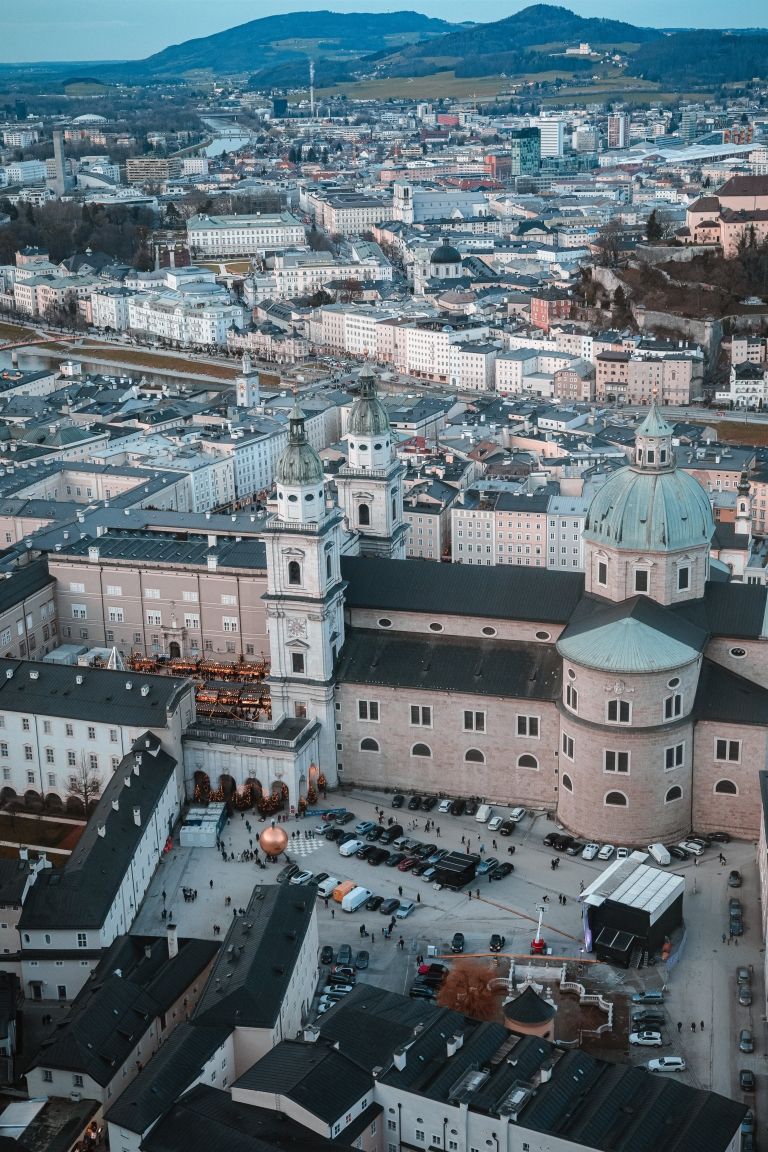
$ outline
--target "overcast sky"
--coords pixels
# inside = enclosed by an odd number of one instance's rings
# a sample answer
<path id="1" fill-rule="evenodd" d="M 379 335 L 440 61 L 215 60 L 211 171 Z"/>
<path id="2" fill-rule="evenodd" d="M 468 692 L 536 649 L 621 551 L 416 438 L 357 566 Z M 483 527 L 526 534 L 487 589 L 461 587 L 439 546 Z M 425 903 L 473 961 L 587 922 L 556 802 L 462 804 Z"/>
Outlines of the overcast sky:
<path id="1" fill-rule="evenodd" d="M 0 61 L 9 62 L 44 60 L 95 60 L 141 58 L 174 43 L 209 34 L 270 14 L 321 9 L 349 12 L 416 9 L 430 15 L 458 21 L 481 12 L 484 20 L 500 19 L 527 6 L 526 0 L 484 0 L 483 5 L 468 5 L 465 0 L 423 0 L 399 3 L 388 0 L 0 0 Z M 722 4 L 722 0 L 647 0 L 639 5 L 617 4 L 612 0 L 560 0 L 579 15 L 621 18 L 633 23 L 669 27 L 752 27 L 768 25 L 768 9 L 764 0 L 743 0 L 737 5 Z"/>

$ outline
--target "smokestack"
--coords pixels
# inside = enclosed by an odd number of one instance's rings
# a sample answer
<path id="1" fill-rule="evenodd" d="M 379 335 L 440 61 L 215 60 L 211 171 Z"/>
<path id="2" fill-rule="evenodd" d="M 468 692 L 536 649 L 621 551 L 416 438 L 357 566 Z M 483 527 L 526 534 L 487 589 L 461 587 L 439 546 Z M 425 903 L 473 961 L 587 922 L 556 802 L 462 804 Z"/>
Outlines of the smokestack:
<path id="1" fill-rule="evenodd" d="M 168 958 L 171 959 L 175 958 L 178 954 L 178 949 L 177 926 L 170 922 L 167 926 L 167 934 Z"/>
<path id="2" fill-rule="evenodd" d="M 66 191 L 66 183 L 64 163 L 63 134 L 62 130 L 56 130 L 53 134 L 54 157 L 55 165 L 54 190 L 57 197 L 59 198 L 63 197 Z"/>
<path id="3" fill-rule="evenodd" d="M 310 60 L 309 65 L 310 87 L 310 110 L 311 118 L 314 119 L 315 113 L 314 86 L 315 70 L 314 61 Z"/>

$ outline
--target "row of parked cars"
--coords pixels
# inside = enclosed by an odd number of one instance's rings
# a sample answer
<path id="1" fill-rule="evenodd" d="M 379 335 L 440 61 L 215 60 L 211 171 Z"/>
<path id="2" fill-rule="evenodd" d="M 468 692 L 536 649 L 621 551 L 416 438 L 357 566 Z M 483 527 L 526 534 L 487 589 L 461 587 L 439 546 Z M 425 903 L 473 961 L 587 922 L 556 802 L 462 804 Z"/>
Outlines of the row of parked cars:
<path id="1" fill-rule="evenodd" d="M 524 818 L 526 811 L 523 807 L 514 807 L 507 816 L 494 816 L 494 811 L 491 806 L 472 798 L 439 799 L 433 796 L 423 796 L 416 794 L 407 797 L 403 794 L 396 793 L 392 798 L 391 805 L 395 810 L 405 807 L 412 811 L 431 811 L 437 806 L 439 813 L 444 814 L 474 816 L 478 822 L 488 823 L 491 831 L 498 831 L 502 834 L 510 834 L 502 830 L 502 824 L 509 820 L 513 826 Z"/>
<path id="2" fill-rule="evenodd" d="M 559 851 L 588 860 L 608 861 L 615 855 L 618 860 L 629 856 L 631 849 L 607 843 L 602 845 L 595 842 L 585 843 L 570 835 L 554 831 L 547 834 L 543 840 L 544 846 L 554 848 Z M 668 866 L 673 858 L 682 861 L 701 856 L 711 843 L 728 843 L 730 839 L 729 833 L 712 833 L 702 838 L 692 837 L 675 845 L 666 846 L 661 843 L 654 843 L 647 846 L 647 851 L 657 863 L 663 866 Z"/>

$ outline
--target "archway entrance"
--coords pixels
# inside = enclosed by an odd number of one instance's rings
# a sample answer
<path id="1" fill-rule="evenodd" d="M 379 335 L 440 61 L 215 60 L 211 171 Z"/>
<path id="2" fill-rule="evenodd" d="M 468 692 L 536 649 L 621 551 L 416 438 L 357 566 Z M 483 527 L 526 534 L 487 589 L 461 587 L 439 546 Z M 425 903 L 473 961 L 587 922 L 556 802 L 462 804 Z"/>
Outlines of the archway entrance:
<path id="1" fill-rule="evenodd" d="M 175 641 L 171 641 L 169 645 L 169 655 L 171 659 L 177 659 L 181 657 L 181 651 L 179 643 Z"/>

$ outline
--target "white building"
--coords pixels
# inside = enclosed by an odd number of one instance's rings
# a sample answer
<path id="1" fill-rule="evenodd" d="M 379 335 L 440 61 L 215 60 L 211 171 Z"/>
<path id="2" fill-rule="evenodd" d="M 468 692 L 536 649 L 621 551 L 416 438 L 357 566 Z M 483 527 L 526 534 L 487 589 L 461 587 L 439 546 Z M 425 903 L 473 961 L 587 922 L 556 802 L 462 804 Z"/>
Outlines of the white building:
<path id="1" fill-rule="evenodd" d="M 12 162 L 6 169 L 7 180 L 10 185 L 17 184 L 23 185 L 39 183 L 45 180 L 47 175 L 47 168 L 44 161 L 34 160 Z"/>
<path id="2" fill-rule="evenodd" d="M 25 148 L 29 147 L 37 142 L 39 138 L 39 133 L 37 129 L 29 128 L 14 128 L 4 130 L 2 134 L 4 146 L 12 148 Z"/>
<path id="3" fill-rule="evenodd" d="M 190 295 L 182 296 L 170 292 L 153 295 L 138 295 L 129 300 L 128 307 L 129 328 L 134 331 L 145 333 L 183 344 L 201 346 L 226 346 L 228 329 L 233 325 L 243 328 L 247 318 L 246 310 L 240 305 L 203 297 L 196 298 Z"/>
<path id="4" fill-rule="evenodd" d="M 392 281 L 392 266 L 384 259 L 347 260 L 335 258 L 330 252 L 312 252 L 306 253 L 290 252 L 274 257 L 274 274 L 277 297 L 291 297 L 301 295 L 312 295 L 331 281 L 367 281 Z"/>
<path id="5" fill-rule="evenodd" d="M 116 286 L 100 288 L 90 294 L 92 325 L 98 328 L 108 328 L 118 331 L 126 331 L 130 326 L 129 302 L 135 297 L 136 293 L 130 289 Z"/>
<path id="6" fill-rule="evenodd" d="M 541 140 L 541 157 L 557 157 L 562 156 L 564 147 L 565 122 L 561 120 L 547 117 L 531 118 L 530 125 L 539 129 Z"/>
<path id="7" fill-rule="evenodd" d="M 281 213 L 235 216 L 211 216 L 202 214 L 191 217 L 187 222 L 187 241 L 194 254 L 206 255 L 234 256 L 238 255 L 257 256 L 287 248 L 304 245 L 306 241 L 305 227 L 299 218 L 288 212 Z"/>

